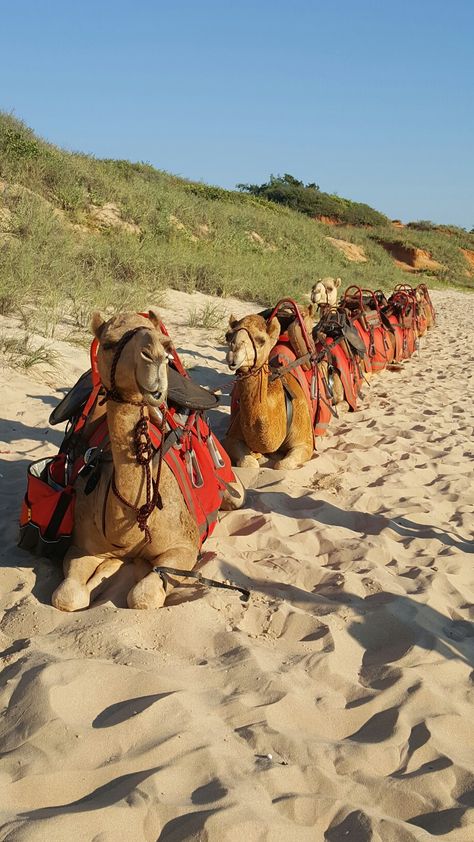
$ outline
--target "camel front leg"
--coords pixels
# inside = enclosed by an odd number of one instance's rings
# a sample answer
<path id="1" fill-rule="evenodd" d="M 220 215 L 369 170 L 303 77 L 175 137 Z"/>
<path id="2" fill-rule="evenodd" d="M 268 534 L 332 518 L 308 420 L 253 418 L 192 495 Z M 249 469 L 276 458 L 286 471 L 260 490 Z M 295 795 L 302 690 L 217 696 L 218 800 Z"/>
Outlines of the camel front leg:
<path id="1" fill-rule="evenodd" d="M 93 575 L 87 582 L 87 586 L 90 596 L 91 602 L 94 602 L 104 589 L 105 585 L 104 583 L 117 573 L 124 566 L 124 560 L 117 558 L 108 558 L 100 564 Z"/>
<path id="2" fill-rule="evenodd" d="M 168 567 L 185 571 L 191 571 L 197 562 L 198 552 L 197 548 L 188 546 L 182 547 L 178 546 L 158 555 L 152 562 L 136 559 L 137 570 L 140 580 L 130 591 L 127 598 L 129 608 L 142 610 L 154 608 L 161 608 L 172 589 L 182 581 L 180 577 L 166 576 L 164 582 L 162 577 L 151 569 L 155 566 L 160 567 Z"/>
<path id="3" fill-rule="evenodd" d="M 230 458 L 232 465 L 244 468 L 259 469 L 259 461 L 262 457 L 262 454 L 253 452 L 246 444 L 242 431 L 240 423 L 240 415 L 238 411 L 233 419 L 223 442 L 223 446 Z"/>
<path id="4" fill-rule="evenodd" d="M 60 610 L 70 612 L 88 607 L 90 603 L 90 591 L 88 583 L 105 560 L 97 556 L 89 555 L 73 545 L 67 552 L 63 564 L 64 580 L 52 594 L 52 605 Z"/>
<path id="5" fill-rule="evenodd" d="M 259 470 L 259 462 L 257 457 L 261 458 L 261 454 L 256 454 L 251 450 L 243 439 L 230 438 L 224 440 L 224 447 L 230 458 L 232 465 L 244 468 L 251 468 Z"/>

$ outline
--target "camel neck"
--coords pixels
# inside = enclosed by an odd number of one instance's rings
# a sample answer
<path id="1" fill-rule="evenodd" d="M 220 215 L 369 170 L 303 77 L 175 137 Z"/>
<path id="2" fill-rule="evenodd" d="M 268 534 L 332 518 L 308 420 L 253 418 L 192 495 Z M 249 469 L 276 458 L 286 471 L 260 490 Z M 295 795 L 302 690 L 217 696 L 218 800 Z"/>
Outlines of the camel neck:
<path id="1" fill-rule="evenodd" d="M 243 408 L 250 409 L 255 412 L 264 407 L 266 408 L 268 393 L 268 366 L 264 365 L 260 369 L 245 375 L 239 380 L 239 399 Z"/>
<path id="2" fill-rule="evenodd" d="M 109 400 L 107 404 L 107 419 L 114 467 L 115 485 L 122 495 L 134 505 L 140 505 L 145 501 L 146 487 L 143 466 L 137 463 L 134 439 L 134 433 L 136 425 L 140 418 L 140 407 L 132 405 L 119 403 Z M 149 409 L 144 409 L 147 417 Z"/>

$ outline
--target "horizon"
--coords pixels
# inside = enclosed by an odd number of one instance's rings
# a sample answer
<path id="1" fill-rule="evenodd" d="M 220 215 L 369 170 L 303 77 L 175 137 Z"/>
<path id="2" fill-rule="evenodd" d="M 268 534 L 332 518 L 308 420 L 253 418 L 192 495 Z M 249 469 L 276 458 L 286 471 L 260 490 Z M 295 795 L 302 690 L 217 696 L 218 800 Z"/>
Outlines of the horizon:
<path id="1" fill-rule="evenodd" d="M 143 161 L 178 176 L 235 190 L 238 183 L 261 183 L 285 171 L 305 182 L 316 182 L 322 191 L 365 203 L 391 217 L 405 222 L 426 219 L 471 230 L 474 226 L 472 139 L 474 132 L 471 85 L 474 67 L 470 46 L 474 29 L 474 5 L 458 0 L 448 9 L 439 1 L 420 0 L 414 8 L 404 0 L 392 10 L 364 0 L 356 8 L 346 0 L 336 11 L 318 3 L 261 2 L 256 9 L 246 0 L 236 9 L 224 9 L 214 0 L 207 0 L 197 8 L 187 0 L 172 8 L 145 0 L 131 8 L 125 0 L 103 2 L 98 10 L 90 0 L 77 9 L 65 9 L 59 0 L 52 0 L 43 9 L 26 0 L 6 14 L 0 66 L 7 84 L 0 99 L 0 108 L 24 122 L 40 137 L 68 151 L 79 151 L 99 157 Z"/>

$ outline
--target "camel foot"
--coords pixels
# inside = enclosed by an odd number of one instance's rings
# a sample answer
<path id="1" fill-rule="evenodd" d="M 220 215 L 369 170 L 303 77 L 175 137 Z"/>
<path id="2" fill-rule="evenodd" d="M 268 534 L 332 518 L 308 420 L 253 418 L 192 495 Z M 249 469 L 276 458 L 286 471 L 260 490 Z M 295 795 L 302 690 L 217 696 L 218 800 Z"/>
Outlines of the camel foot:
<path id="1" fill-rule="evenodd" d="M 67 612 L 71 612 L 83 609 L 89 606 L 90 602 L 90 594 L 87 587 L 74 579 L 65 579 L 54 592 L 52 596 L 52 605 L 59 610 Z"/>
<path id="2" fill-rule="evenodd" d="M 161 608 L 165 602 L 166 594 L 162 579 L 158 573 L 151 572 L 135 585 L 128 594 L 127 599 L 128 607 L 132 609 L 144 610 Z"/>
<path id="3" fill-rule="evenodd" d="M 292 458 L 287 457 L 274 463 L 273 469 L 278 470 L 293 470 L 301 466 L 303 463 Z"/>
<path id="4" fill-rule="evenodd" d="M 254 456 L 249 454 L 242 457 L 236 461 L 236 466 L 243 468 L 250 468 L 252 469 L 259 468 L 259 462 Z"/>
<path id="5" fill-rule="evenodd" d="M 311 456 L 305 458 L 296 456 L 286 456 L 286 457 L 274 463 L 273 468 L 276 470 L 294 470 L 301 466 L 311 458 Z"/>

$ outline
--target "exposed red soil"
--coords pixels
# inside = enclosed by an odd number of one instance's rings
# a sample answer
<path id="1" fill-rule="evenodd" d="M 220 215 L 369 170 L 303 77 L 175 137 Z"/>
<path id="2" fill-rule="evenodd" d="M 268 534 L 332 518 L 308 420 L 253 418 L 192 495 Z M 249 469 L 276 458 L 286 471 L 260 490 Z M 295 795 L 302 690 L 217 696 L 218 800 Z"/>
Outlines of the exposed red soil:
<path id="1" fill-rule="evenodd" d="M 473 250 L 465 249 L 461 249 L 462 252 L 471 270 L 474 270 L 474 252 Z M 469 274 L 470 276 L 472 273 L 470 270 Z"/>
<path id="2" fill-rule="evenodd" d="M 340 220 L 334 217 L 327 216 L 323 215 L 320 215 L 312 217 L 315 221 L 321 222 L 327 225 L 336 226 L 342 224 Z"/>
<path id="3" fill-rule="evenodd" d="M 440 263 L 432 258 L 431 254 L 428 251 L 397 242 L 389 241 L 379 241 L 381 246 L 394 258 L 396 263 L 403 271 L 413 272 L 431 270 L 436 270 L 442 268 Z"/>
<path id="4" fill-rule="evenodd" d="M 347 259 L 353 262 L 366 262 L 367 260 L 363 247 L 349 242 L 347 241 L 328 236 L 326 239 L 345 255 Z"/>

